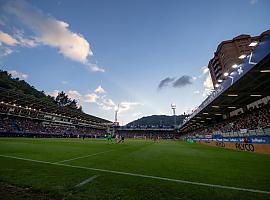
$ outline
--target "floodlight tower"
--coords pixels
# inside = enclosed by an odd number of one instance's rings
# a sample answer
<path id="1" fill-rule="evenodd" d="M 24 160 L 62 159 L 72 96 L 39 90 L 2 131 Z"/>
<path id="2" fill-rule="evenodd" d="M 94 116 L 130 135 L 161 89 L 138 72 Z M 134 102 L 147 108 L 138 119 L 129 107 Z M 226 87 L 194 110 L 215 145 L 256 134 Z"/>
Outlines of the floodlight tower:
<path id="1" fill-rule="evenodd" d="M 119 103 L 116 107 L 115 105 L 115 123 L 117 123 L 117 117 L 119 109 Z"/>
<path id="2" fill-rule="evenodd" d="M 117 117 L 119 109 L 119 103 L 116 107 L 115 105 L 115 120 L 113 124 L 113 131 L 112 135 L 114 136 L 116 128 L 118 125 L 117 119 L 118 121 Z"/>
<path id="3" fill-rule="evenodd" d="M 177 104 L 173 103 L 171 105 L 172 112 L 173 110 L 174 122 L 174 128 L 176 128 L 176 105 Z"/>

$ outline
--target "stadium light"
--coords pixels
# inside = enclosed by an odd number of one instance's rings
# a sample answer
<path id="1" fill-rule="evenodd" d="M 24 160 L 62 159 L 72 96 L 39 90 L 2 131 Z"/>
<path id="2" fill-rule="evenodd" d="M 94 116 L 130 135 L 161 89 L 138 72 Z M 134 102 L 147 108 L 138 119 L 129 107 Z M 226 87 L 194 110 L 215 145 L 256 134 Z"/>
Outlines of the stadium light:
<path id="1" fill-rule="evenodd" d="M 196 117 L 197 119 L 201 119 L 201 117 Z"/>
<path id="2" fill-rule="evenodd" d="M 270 70 L 262 70 L 259 72 L 264 73 L 270 73 Z"/>
<path id="3" fill-rule="evenodd" d="M 228 71 L 227 73 L 226 71 L 223 75 L 226 77 L 229 75 Z"/>
<path id="4" fill-rule="evenodd" d="M 223 82 L 223 80 L 219 79 L 218 81 L 219 83 Z"/>
<path id="5" fill-rule="evenodd" d="M 219 108 L 219 106 L 212 106 L 212 108 Z"/>
<path id="6" fill-rule="evenodd" d="M 232 107 L 227 107 L 230 109 L 236 109 L 236 107 L 230 106 Z"/>
<path id="7" fill-rule="evenodd" d="M 175 113 L 176 108 L 176 104 L 174 103 L 172 103 L 171 106 L 172 112 L 173 110 L 174 122 L 174 127 L 176 128 L 177 127 L 176 122 L 176 111 Z"/>
<path id="8" fill-rule="evenodd" d="M 199 121 L 203 123 L 204 122 L 206 121 L 201 120 L 203 121 Z"/>
<path id="9" fill-rule="evenodd" d="M 259 43 L 257 41 L 254 41 L 250 43 L 249 45 L 250 47 L 254 47 Z"/>
<path id="10" fill-rule="evenodd" d="M 223 115 L 219 113 L 218 113 L 214 114 L 218 116 Z"/>
<path id="11" fill-rule="evenodd" d="M 233 97 L 237 97 L 239 95 L 235 94 L 229 94 L 226 96 Z"/>
<path id="12" fill-rule="evenodd" d="M 208 115 L 210 113 L 201 113 L 204 115 Z"/>
<path id="13" fill-rule="evenodd" d="M 233 69 L 234 67 L 234 69 L 238 67 L 238 65 L 237 64 L 233 64 L 232 67 Z"/>
<path id="14" fill-rule="evenodd" d="M 205 119 L 209 119 L 209 120 L 213 118 L 207 118 Z"/>
<path id="15" fill-rule="evenodd" d="M 239 59 L 243 59 L 247 57 L 245 56 L 247 55 L 243 54 L 238 57 Z"/>
<path id="16" fill-rule="evenodd" d="M 254 97 L 261 97 L 263 95 L 257 94 L 252 94 L 249 96 Z"/>

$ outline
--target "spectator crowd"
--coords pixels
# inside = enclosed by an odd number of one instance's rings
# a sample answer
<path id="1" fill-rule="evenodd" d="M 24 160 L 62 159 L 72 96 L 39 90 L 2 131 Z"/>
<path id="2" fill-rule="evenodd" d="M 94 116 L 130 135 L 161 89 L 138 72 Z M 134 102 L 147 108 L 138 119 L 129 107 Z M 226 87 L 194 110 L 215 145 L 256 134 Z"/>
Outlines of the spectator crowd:
<path id="1" fill-rule="evenodd" d="M 29 135 L 27 136 L 48 137 L 80 137 L 84 136 L 94 138 L 100 137 L 106 133 L 106 129 L 95 129 L 91 127 L 85 127 L 76 125 L 76 126 L 46 122 L 39 120 L 37 120 L 26 118 L 10 116 L 1 116 L 0 121 L 0 135 L 5 136 L 24 136 Z"/>
<path id="2" fill-rule="evenodd" d="M 244 130 L 248 131 L 249 130 L 270 128 L 270 104 L 266 105 L 256 109 L 248 110 L 246 112 L 228 119 L 224 120 L 221 121 L 221 122 L 210 125 L 206 128 L 200 128 L 189 132 L 189 135 L 193 135 L 193 136 L 219 133 L 223 133 L 234 132 Z"/>

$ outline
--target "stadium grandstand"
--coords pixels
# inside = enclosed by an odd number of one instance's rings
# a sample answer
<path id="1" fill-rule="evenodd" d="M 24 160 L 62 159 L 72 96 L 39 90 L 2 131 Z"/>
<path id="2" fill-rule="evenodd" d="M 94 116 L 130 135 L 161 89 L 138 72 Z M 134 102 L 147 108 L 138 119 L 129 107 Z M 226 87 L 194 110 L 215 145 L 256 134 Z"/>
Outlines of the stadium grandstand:
<path id="1" fill-rule="evenodd" d="M 91 137 L 95 138 L 100 137 L 105 134 L 107 130 L 111 125 L 110 121 L 93 116 L 74 109 L 66 108 L 39 98 L 12 90 L 4 88 L 0 88 L 0 136 L 15 136 L 38 137 L 83 137 Z"/>
<path id="2" fill-rule="evenodd" d="M 185 134 L 182 138 L 190 140 L 216 146 L 241 150 L 266 153 L 270 153 L 270 92 L 270 36 L 265 41 L 251 45 L 256 45 L 255 50 L 250 55 L 245 58 L 241 64 L 233 66 L 233 70 L 230 74 L 226 74 L 226 78 L 220 84 L 216 85 L 215 89 L 190 116 L 186 118 L 180 127 L 180 131 Z"/>
<path id="3" fill-rule="evenodd" d="M 177 134 L 173 126 L 138 126 L 132 127 L 125 126 L 117 128 L 116 133 L 127 138 L 140 139 L 152 139 L 156 140 L 159 139 L 173 139 L 175 140 L 180 138 L 178 132 Z"/>

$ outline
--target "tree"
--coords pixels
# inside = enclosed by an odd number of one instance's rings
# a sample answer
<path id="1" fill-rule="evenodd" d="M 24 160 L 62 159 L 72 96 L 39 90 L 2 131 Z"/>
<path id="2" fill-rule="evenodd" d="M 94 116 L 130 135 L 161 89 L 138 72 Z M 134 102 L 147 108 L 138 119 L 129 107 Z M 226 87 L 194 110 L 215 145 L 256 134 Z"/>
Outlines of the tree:
<path id="1" fill-rule="evenodd" d="M 67 94 L 64 93 L 66 92 L 61 91 L 63 92 L 58 93 L 57 98 L 56 96 L 55 101 L 59 106 L 66 107 L 68 108 L 77 110 L 82 111 L 82 110 L 81 106 L 79 106 L 77 101 L 74 99 L 69 98 Z"/>
<path id="2" fill-rule="evenodd" d="M 59 92 L 56 98 L 55 99 L 55 100 L 58 105 L 63 107 L 69 105 L 71 103 L 71 99 L 67 97 L 69 96 L 67 95 L 62 91 L 63 92 Z"/>
<path id="3" fill-rule="evenodd" d="M 46 95 L 44 91 L 40 91 L 26 82 L 25 80 L 21 80 L 17 78 L 13 78 L 11 74 L 6 71 L 0 70 L 0 88 L 2 88 L 17 92 L 17 93 L 30 96 L 33 98 L 38 99 L 42 99 L 42 100 L 50 105 L 56 104 L 63 107 L 67 107 L 70 109 L 74 109 L 78 110 L 82 112 L 82 108 L 79 106 L 77 101 L 75 100 L 70 99 L 64 92 L 60 92 L 55 99 L 53 96 Z"/>
<path id="4" fill-rule="evenodd" d="M 78 102 L 74 99 L 66 106 L 72 109 L 78 109 L 77 103 Z"/>

